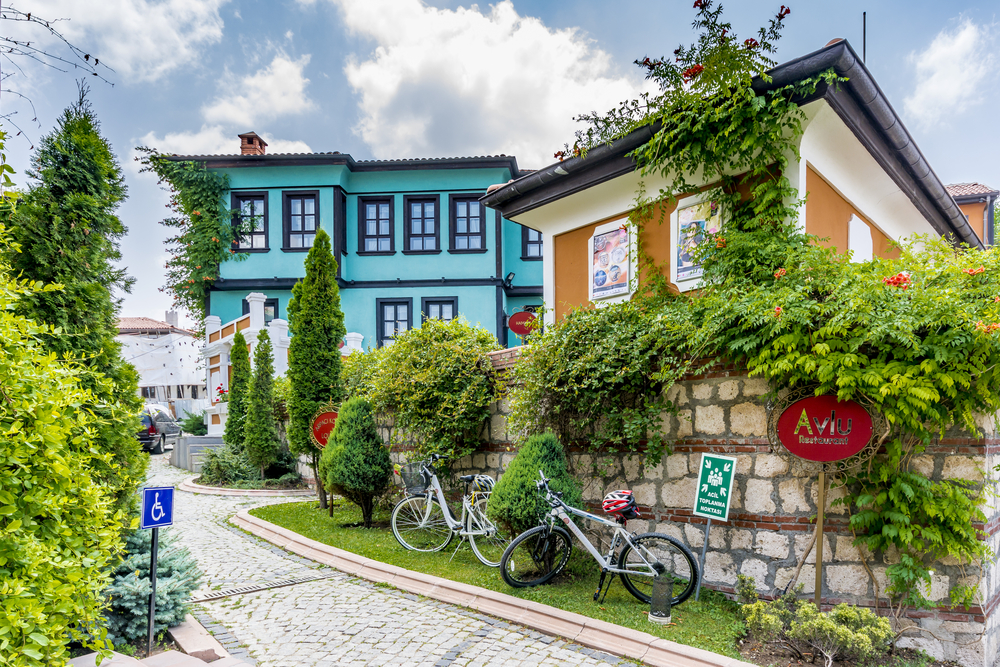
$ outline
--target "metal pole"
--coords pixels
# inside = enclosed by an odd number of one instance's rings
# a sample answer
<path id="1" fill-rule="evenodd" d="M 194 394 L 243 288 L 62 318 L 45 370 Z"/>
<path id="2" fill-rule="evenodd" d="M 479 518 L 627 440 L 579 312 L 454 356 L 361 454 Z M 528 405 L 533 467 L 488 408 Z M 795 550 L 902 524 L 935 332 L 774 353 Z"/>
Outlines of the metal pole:
<path id="1" fill-rule="evenodd" d="M 817 524 L 816 529 L 817 533 L 816 546 L 816 569 L 814 602 L 819 610 L 821 601 L 822 581 L 823 553 L 823 525 L 825 509 L 825 467 L 819 472 L 818 485 L 819 483 L 818 498 Z"/>
<path id="2" fill-rule="evenodd" d="M 155 602 L 157 570 L 158 542 L 158 527 L 152 528 L 151 548 L 150 575 L 151 591 L 149 601 L 148 635 L 147 652 L 147 657 L 151 655 L 154 638 L 155 624 Z"/>
<path id="3" fill-rule="evenodd" d="M 709 536 L 712 523 L 712 519 L 708 518 L 706 526 L 702 551 L 700 557 L 699 567 L 700 573 L 704 573 L 704 567 L 709 540 Z M 703 577 L 699 576 L 696 588 L 695 600 L 698 601 L 700 596 L 700 590 Z"/>

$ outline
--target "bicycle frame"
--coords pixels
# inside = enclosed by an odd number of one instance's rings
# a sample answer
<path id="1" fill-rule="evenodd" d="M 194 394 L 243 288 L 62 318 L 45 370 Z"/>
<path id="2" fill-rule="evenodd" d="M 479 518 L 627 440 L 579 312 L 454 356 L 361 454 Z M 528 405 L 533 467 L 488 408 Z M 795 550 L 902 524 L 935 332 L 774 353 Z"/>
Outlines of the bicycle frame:
<path id="1" fill-rule="evenodd" d="M 480 530 L 470 531 L 466 529 L 466 518 L 473 508 L 468 494 L 463 495 L 461 520 L 456 520 L 445 498 L 443 490 L 434 471 L 425 466 L 424 471 L 430 478 L 430 483 L 425 495 L 428 501 L 426 505 L 425 513 L 421 521 L 423 525 L 429 520 L 432 508 L 432 497 L 436 499 L 442 508 L 446 523 L 453 532 L 462 535 L 486 535 L 488 531 Z M 473 499 L 476 493 L 473 492 Z"/>

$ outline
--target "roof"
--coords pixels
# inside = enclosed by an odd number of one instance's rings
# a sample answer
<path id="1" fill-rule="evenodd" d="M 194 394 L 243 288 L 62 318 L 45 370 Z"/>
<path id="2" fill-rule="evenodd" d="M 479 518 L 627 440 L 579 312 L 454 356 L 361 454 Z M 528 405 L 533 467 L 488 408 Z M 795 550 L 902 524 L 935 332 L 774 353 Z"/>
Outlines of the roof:
<path id="1" fill-rule="evenodd" d="M 223 154 L 207 155 L 170 155 L 165 158 L 172 161 L 188 161 L 203 162 L 207 168 L 230 168 L 272 166 L 337 165 L 346 165 L 352 172 L 433 169 L 486 168 L 508 168 L 513 177 L 517 177 L 526 172 L 518 170 L 516 158 L 505 154 L 462 157 L 410 158 L 379 160 L 355 160 L 351 155 L 337 151 L 313 153 L 276 153 L 257 155 Z"/>
<path id="2" fill-rule="evenodd" d="M 247 138 L 254 138 L 258 139 L 260 144 L 266 147 L 268 144 L 258 135 L 254 131 L 249 132 L 237 135 L 240 139 Z"/>
<path id="3" fill-rule="evenodd" d="M 796 101 L 803 104 L 819 99 L 825 100 L 935 230 L 943 236 L 950 236 L 973 247 L 984 246 L 965 218 L 954 199 L 935 174 L 864 64 L 846 40 L 838 40 L 819 50 L 775 67 L 769 72 L 770 82 L 756 78 L 752 86 L 759 92 L 786 85 L 821 73 L 831 68 L 847 81 L 834 86 L 821 85 L 813 96 Z M 508 219 L 635 170 L 636 163 L 628 154 L 654 136 L 659 127 L 649 124 L 610 144 L 603 144 L 590 150 L 585 157 L 572 157 L 516 179 L 480 198 L 485 205 L 498 210 Z"/>
<path id="4" fill-rule="evenodd" d="M 123 317 L 118 319 L 117 325 L 120 334 L 161 333 L 179 333 L 196 336 L 195 332 L 170 325 L 169 323 L 145 317 Z"/>
<path id="5" fill-rule="evenodd" d="M 970 197 L 986 196 L 990 195 L 997 196 L 1000 192 L 993 188 L 982 184 L 973 182 L 974 183 L 960 183 L 947 185 L 946 189 L 951 196 L 957 199 L 961 198 Z"/>

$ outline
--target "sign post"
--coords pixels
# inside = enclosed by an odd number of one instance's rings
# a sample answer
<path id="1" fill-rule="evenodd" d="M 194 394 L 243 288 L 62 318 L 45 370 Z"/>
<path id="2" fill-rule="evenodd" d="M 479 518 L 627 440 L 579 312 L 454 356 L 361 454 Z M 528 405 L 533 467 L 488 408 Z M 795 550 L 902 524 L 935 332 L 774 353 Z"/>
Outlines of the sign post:
<path id="1" fill-rule="evenodd" d="M 173 487 L 150 487 L 142 489 L 142 507 L 140 527 L 144 529 L 152 529 L 150 565 L 150 579 L 151 589 L 149 601 L 147 655 L 151 653 L 154 638 L 155 620 L 155 605 L 158 549 L 158 531 L 160 527 L 172 525 L 173 511 Z"/>
<path id="2" fill-rule="evenodd" d="M 708 519 L 705 531 L 704 541 L 700 559 L 699 568 L 703 572 L 713 518 L 724 522 L 728 521 L 728 516 L 736 463 L 736 458 L 704 453 L 702 459 L 693 514 Z M 697 602 L 700 596 L 701 577 L 699 577 L 695 598 Z"/>

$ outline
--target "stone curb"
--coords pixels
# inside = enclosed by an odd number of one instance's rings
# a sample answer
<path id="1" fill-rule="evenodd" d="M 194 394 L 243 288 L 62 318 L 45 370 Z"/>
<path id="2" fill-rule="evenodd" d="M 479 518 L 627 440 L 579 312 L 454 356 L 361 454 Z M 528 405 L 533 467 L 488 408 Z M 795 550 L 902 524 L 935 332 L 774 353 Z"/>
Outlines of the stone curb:
<path id="1" fill-rule="evenodd" d="M 225 648 L 189 613 L 180 625 L 168 628 L 167 632 L 174 641 L 182 653 L 199 659 L 207 663 L 231 657 Z"/>
<path id="2" fill-rule="evenodd" d="M 384 582 L 406 591 L 465 607 L 549 634 L 558 636 L 613 655 L 638 660 L 652 667 L 758 667 L 753 664 L 659 638 L 643 632 L 486 589 L 404 569 L 360 556 L 316 541 L 251 515 L 247 509 L 229 519 L 233 524 L 284 549 L 356 576 L 378 583 Z"/>
<path id="3" fill-rule="evenodd" d="M 269 497 L 294 497 L 315 496 L 316 492 L 311 489 L 291 490 L 269 489 L 233 489 L 200 485 L 193 481 L 198 476 L 191 476 L 179 484 L 177 488 L 184 491 L 209 495 L 232 496 Z"/>

